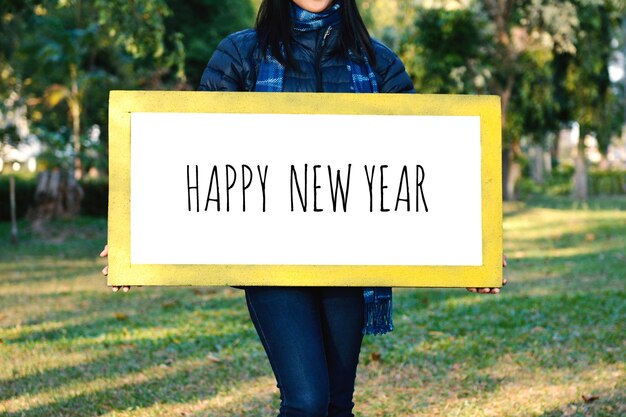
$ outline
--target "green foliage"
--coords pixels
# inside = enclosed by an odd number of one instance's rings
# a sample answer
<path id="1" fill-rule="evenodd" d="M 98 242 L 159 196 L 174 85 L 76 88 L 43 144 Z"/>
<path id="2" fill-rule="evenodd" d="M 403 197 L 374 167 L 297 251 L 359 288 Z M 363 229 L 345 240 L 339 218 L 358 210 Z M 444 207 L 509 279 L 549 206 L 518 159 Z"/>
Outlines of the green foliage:
<path id="1" fill-rule="evenodd" d="M 486 91 L 486 79 L 479 68 L 486 59 L 485 46 L 487 42 L 487 38 L 481 27 L 486 23 L 480 20 L 481 16 L 477 14 L 472 9 L 450 10 L 434 8 L 430 9 L 418 9 L 414 26 L 411 34 L 402 46 L 402 52 L 407 68 L 411 73 L 417 90 L 421 93 L 473 93 Z"/>
<path id="2" fill-rule="evenodd" d="M 623 6 L 620 2 L 610 0 L 605 2 L 583 1 L 577 2 L 577 11 L 580 22 L 575 44 L 576 52 L 568 55 L 558 54 L 554 61 L 556 93 L 560 108 L 559 115 L 562 122 L 576 120 L 580 125 L 581 137 L 589 133 L 594 133 L 599 143 L 601 150 L 605 151 L 613 134 L 620 132 L 624 122 L 624 106 L 626 96 L 622 86 L 611 83 L 608 69 L 612 54 L 620 45 L 614 41 L 620 39 L 619 32 L 623 15 L 620 11 Z"/>
<path id="3" fill-rule="evenodd" d="M 236 31 L 252 27 L 256 12 L 250 0 L 229 0 L 227 4 L 222 0 L 205 0 L 175 1 L 171 0 L 167 2 L 172 11 L 165 21 L 165 25 L 169 32 L 181 33 L 185 51 L 185 61 L 186 77 L 194 90 L 198 86 L 202 73 L 210 57 L 221 39 Z"/>
<path id="4" fill-rule="evenodd" d="M 601 147 L 605 149 L 611 134 L 617 131 L 622 124 L 624 96 L 618 85 L 611 85 L 608 79 L 608 65 L 611 54 L 615 49 L 613 39 L 620 39 L 619 28 L 624 6 L 621 1 L 571 0 L 556 2 L 549 0 L 534 0 L 522 2 L 500 2 L 492 0 L 476 0 L 467 7 L 455 8 L 446 2 L 434 3 L 433 7 L 416 7 L 414 22 L 398 37 L 399 49 L 419 92 L 427 93 L 496 94 L 502 97 L 504 117 L 504 142 L 514 146 L 522 136 L 530 136 L 534 142 L 541 143 L 549 132 L 557 131 L 561 123 L 578 121 L 585 132 L 595 132 L 600 138 Z"/>
<path id="5" fill-rule="evenodd" d="M 455 2 L 435 1 L 427 8 L 419 3 L 396 0 L 358 0 L 370 29 L 398 49 L 419 93 L 499 94 L 503 100 L 505 145 L 516 145 L 524 135 L 538 144 L 565 122 L 579 121 L 583 133 L 594 133 L 604 151 L 611 137 L 623 125 L 626 96 L 622 85 L 612 84 L 608 77 L 608 62 L 614 50 L 624 47 L 625 34 L 619 32 L 626 2 L 621 0 L 539 0 L 517 1 L 475 0 L 460 8 Z M 26 105 L 31 130 L 44 141 L 46 165 L 71 166 L 76 150 L 85 169 L 94 166 L 106 172 L 107 112 L 108 92 L 112 89 L 194 89 L 217 43 L 229 33 L 253 26 L 258 0 L 232 0 L 226 3 L 218 0 L 0 0 L 0 110 L 3 114 Z M 88 131 L 97 124 L 102 132 L 102 143 L 90 142 Z M 375 28 L 378 18 L 384 14 L 386 28 Z M 0 131 L 0 141 L 13 137 L 5 134 Z M 72 125 L 77 110 L 79 126 Z M 7 108 L 5 99 L 10 96 L 12 105 Z"/>
<path id="6" fill-rule="evenodd" d="M 77 154 L 85 172 L 91 165 L 106 171 L 107 117 L 108 92 L 113 89 L 194 89 L 206 64 L 220 39 L 232 32 L 252 26 L 255 9 L 249 0 L 234 0 L 225 5 L 223 1 L 209 0 L 180 1 L 152 0 L 35 0 L 3 1 L 0 17 L 0 102 L 12 96 L 11 107 L 0 109 L 5 114 L 17 108 L 27 106 L 30 128 L 44 144 L 43 160 L 47 166 L 71 167 Z M 100 127 L 102 141 L 98 144 L 91 142 L 89 132 L 94 126 Z"/>
<path id="7" fill-rule="evenodd" d="M 626 170 L 607 170 L 605 171 L 591 171 L 589 175 L 590 195 L 622 195 L 626 194 Z"/>
<path id="8" fill-rule="evenodd" d="M 525 201 L 542 196 L 549 197 L 570 197 L 572 193 L 574 171 L 574 167 L 570 166 L 564 166 L 554 170 L 547 178 L 543 185 L 538 184 L 528 177 L 523 178 L 520 182 L 520 197 Z M 606 170 L 592 169 L 589 173 L 589 194 L 596 197 L 607 196 L 622 196 L 626 195 L 626 171 L 622 170 Z"/>
<path id="9" fill-rule="evenodd" d="M 94 0 L 94 10 L 97 14 L 97 19 L 94 23 L 110 38 L 114 47 L 120 47 L 133 58 L 141 58 L 151 56 L 155 58 L 161 58 L 165 53 L 164 47 L 165 29 L 162 19 L 172 14 L 164 1 L 144 0 L 137 1 L 113 0 Z M 76 10 L 77 4 L 67 4 Z"/>
<path id="10" fill-rule="evenodd" d="M 530 137 L 533 143 L 544 143 L 548 132 L 557 132 L 560 126 L 560 122 L 557 116 L 558 104 L 554 99 L 555 88 L 553 82 L 554 75 L 550 64 L 553 54 L 547 50 L 528 51 L 520 56 L 516 74 L 517 82 L 509 106 L 506 125 L 504 126 L 506 138 L 520 138 L 524 136 Z"/>
<path id="11" fill-rule="evenodd" d="M 573 166 L 568 165 L 566 166 L 561 166 L 554 170 L 552 172 L 546 182 L 544 189 L 545 194 L 549 196 L 563 196 L 568 197 L 572 195 L 572 182 L 575 171 Z"/>
<path id="12" fill-rule="evenodd" d="M 167 34 L 163 21 L 169 10 L 164 0 L 109 1 L 99 0 L 46 0 L 35 3 L 28 1 L 15 5 L 10 13 L 3 13 L 2 31 L 8 33 L 8 39 L 1 43 L 4 68 L 0 68 L 3 75 L 3 81 L 0 98 L 15 94 L 18 98 L 13 107 L 27 106 L 30 125 L 48 150 L 46 157 L 51 164 L 55 161 L 49 156 L 59 156 L 58 165 L 66 165 L 68 160 L 102 160 L 105 148 L 101 146 L 95 158 L 87 138 L 89 129 L 97 124 L 102 131 L 105 144 L 106 138 L 108 92 L 112 89 L 158 88 L 163 83 L 181 82 L 184 77 L 184 54 L 179 36 L 174 33 Z"/>

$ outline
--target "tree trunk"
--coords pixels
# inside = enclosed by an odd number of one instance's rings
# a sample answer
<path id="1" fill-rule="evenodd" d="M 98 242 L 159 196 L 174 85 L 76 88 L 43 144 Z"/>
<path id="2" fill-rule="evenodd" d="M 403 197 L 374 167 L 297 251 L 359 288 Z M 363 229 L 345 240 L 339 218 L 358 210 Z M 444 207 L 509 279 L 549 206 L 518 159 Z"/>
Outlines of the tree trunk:
<path id="1" fill-rule="evenodd" d="M 552 155 L 550 151 L 544 151 L 543 153 L 544 173 L 545 174 L 549 177 L 551 177 L 553 168 L 552 163 Z"/>
<path id="2" fill-rule="evenodd" d="M 518 198 L 517 188 L 518 189 L 517 185 L 522 175 L 522 165 L 518 162 L 516 160 L 512 160 L 510 163 L 507 181 L 506 198 L 507 201 L 512 201 Z"/>
<path id="3" fill-rule="evenodd" d="M 83 171 L 82 162 L 80 158 L 81 151 L 80 132 L 80 112 L 81 114 L 78 80 L 78 71 L 76 65 L 72 64 L 70 67 L 71 79 L 71 89 L 69 102 L 70 111 L 72 122 L 72 139 L 74 151 L 74 178 L 79 181 L 83 175 Z"/>
<path id="4" fill-rule="evenodd" d="M 502 162 L 503 200 L 508 201 L 512 201 L 516 199 L 515 187 L 518 180 L 521 175 L 521 166 L 514 160 L 514 156 L 519 146 L 518 141 L 514 140 L 510 147 L 503 147 L 502 151 L 503 155 Z M 507 118 L 507 113 L 515 77 L 510 76 L 507 81 L 507 85 L 499 94 L 501 97 L 501 120 L 503 133 Z"/>
<path id="5" fill-rule="evenodd" d="M 45 221 L 56 218 L 70 218 L 76 215 L 80 212 L 80 203 L 83 197 L 84 193 L 82 189 L 70 171 L 62 171 L 58 169 L 41 172 L 38 176 L 34 207 L 29 210 L 28 217 L 37 225 Z"/>
<path id="6" fill-rule="evenodd" d="M 11 243 L 15 245 L 19 243 L 18 237 L 18 233 L 16 213 L 16 209 L 15 186 L 15 177 L 11 175 L 9 179 L 10 189 L 10 201 L 11 223 Z"/>
<path id="7" fill-rule="evenodd" d="M 545 164 L 544 151 L 542 145 L 532 145 L 529 150 L 529 154 L 531 165 L 531 172 L 534 182 L 540 185 L 544 185 Z"/>
<path id="8" fill-rule="evenodd" d="M 518 182 L 522 175 L 522 165 L 516 160 L 515 156 L 521 152 L 519 144 L 516 140 L 511 146 L 511 148 L 503 149 L 503 199 L 506 201 L 511 201 L 516 200 L 518 196 L 517 189 Z"/>
<path id="9" fill-rule="evenodd" d="M 509 172 L 511 161 L 511 152 L 509 148 L 503 148 L 502 151 L 502 196 L 503 200 L 508 201 L 508 180 Z"/>
<path id="10" fill-rule="evenodd" d="M 575 199 L 584 201 L 588 199 L 588 182 L 587 165 L 585 159 L 585 147 L 584 142 L 585 134 L 581 130 L 575 163 L 575 171 L 573 179 L 573 196 Z"/>

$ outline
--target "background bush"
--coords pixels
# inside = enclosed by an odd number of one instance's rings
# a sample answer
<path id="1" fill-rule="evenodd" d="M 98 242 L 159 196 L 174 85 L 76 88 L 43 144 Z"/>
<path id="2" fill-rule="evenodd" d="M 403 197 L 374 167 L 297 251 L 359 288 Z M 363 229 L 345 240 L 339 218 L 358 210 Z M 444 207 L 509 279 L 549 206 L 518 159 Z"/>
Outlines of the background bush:
<path id="1" fill-rule="evenodd" d="M 80 182 L 85 194 L 81 204 L 81 215 L 100 217 L 107 217 L 108 201 L 108 179 L 101 180 L 89 180 Z M 16 209 L 17 217 L 21 218 L 25 217 L 29 208 L 34 204 L 34 200 L 37 183 L 37 177 L 30 177 L 16 176 Z M 0 221 L 10 221 L 10 208 L 9 177 L 3 174 L 0 178 Z"/>
<path id="2" fill-rule="evenodd" d="M 81 182 L 81 185 L 85 194 L 81 204 L 81 214 L 83 215 L 99 217 L 107 217 L 108 213 L 108 180 L 90 180 Z"/>
<path id="3" fill-rule="evenodd" d="M 553 170 L 552 174 L 546 178 L 545 184 L 541 185 L 534 182 L 531 178 L 523 177 L 520 181 L 520 195 L 522 199 L 535 195 L 545 194 L 547 196 L 562 196 L 566 197 L 572 195 L 574 168 L 569 166 L 565 166 Z M 590 170 L 588 179 L 589 193 L 592 196 L 611 196 L 626 195 L 626 170 Z"/>
<path id="4" fill-rule="evenodd" d="M 626 170 L 622 171 L 616 170 L 608 170 L 606 171 L 594 171 L 590 172 L 589 180 L 590 194 L 593 195 L 622 195 L 626 194 Z"/>
<path id="5" fill-rule="evenodd" d="M 16 176 L 16 213 L 18 218 L 21 218 L 25 216 L 28 209 L 33 204 L 36 187 L 36 177 L 26 177 Z M 5 175 L 0 175 L 0 221 L 10 221 L 10 190 L 9 177 Z"/>

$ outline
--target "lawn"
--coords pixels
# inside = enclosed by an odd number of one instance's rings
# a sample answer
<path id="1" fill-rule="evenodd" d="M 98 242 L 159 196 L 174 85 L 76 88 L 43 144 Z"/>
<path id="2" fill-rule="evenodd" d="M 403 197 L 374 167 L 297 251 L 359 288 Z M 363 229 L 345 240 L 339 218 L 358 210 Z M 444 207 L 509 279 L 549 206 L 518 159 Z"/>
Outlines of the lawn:
<path id="1" fill-rule="evenodd" d="M 395 330 L 390 336 L 366 337 L 360 359 L 355 398 L 357 416 L 544 416 L 626 416 L 626 198 L 596 200 L 584 205 L 554 199 L 505 205 L 505 246 L 510 262 L 506 274 L 510 283 L 498 296 L 474 294 L 462 290 L 396 289 L 394 302 Z M 279 399 L 272 373 L 246 311 L 243 291 L 229 288 L 135 288 L 128 293 L 111 293 L 99 271 L 105 263 L 97 257 L 106 237 L 106 220 L 82 218 L 75 222 L 55 222 L 43 233 L 29 232 L 27 223 L 21 223 L 21 245 L 9 246 L 9 224 L 0 223 L 0 417 L 60 416 L 275 416 Z"/>

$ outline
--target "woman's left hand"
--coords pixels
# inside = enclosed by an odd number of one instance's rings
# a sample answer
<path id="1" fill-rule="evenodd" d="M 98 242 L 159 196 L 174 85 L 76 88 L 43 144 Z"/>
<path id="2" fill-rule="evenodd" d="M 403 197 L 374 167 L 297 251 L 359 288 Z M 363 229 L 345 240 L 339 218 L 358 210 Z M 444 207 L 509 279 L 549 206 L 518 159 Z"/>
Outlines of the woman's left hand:
<path id="1" fill-rule="evenodd" d="M 500 292 L 500 288 L 468 288 L 466 289 L 470 292 L 485 294 L 497 294 Z M 503 261 L 503 267 L 507 267 L 507 260 L 506 255 L 503 254 L 502 263 Z M 502 286 L 506 286 L 507 282 L 506 278 L 503 277 L 502 282 Z"/>

